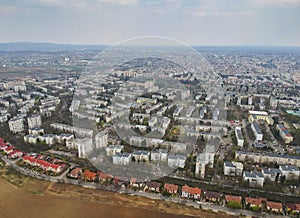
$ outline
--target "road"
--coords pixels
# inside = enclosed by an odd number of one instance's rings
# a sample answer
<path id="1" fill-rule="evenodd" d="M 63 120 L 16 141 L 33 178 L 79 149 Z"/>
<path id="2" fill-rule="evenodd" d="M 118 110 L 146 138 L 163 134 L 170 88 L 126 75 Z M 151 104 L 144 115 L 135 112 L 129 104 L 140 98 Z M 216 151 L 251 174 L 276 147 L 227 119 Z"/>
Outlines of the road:
<path id="1" fill-rule="evenodd" d="M 177 197 L 176 198 L 172 197 L 162 196 L 161 194 L 157 194 L 140 191 L 134 191 L 130 189 L 127 189 L 110 185 L 106 185 L 94 183 L 88 183 L 68 178 L 66 176 L 68 169 L 63 173 L 59 176 L 53 177 L 55 176 L 49 176 L 41 175 L 32 171 L 19 167 L 16 163 L 19 160 L 11 160 L 4 156 L 0 154 L 0 158 L 5 161 L 7 165 L 12 167 L 19 172 L 23 174 L 28 176 L 46 180 L 53 182 L 64 183 L 80 186 L 88 188 L 98 189 L 117 192 L 122 193 L 139 196 L 160 200 L 183 204 L 197 208 L 201 208 L 205 210 L 211 210 L 215 212 L 219 212 L 221 211 L 233 215 L 239 215 L 243 214 L 247 217 L 262 217 L 273 218 L 278 217 L 271 214 L 267 214 L 255 213 L 251 211 L 243 210 L 232 209 L 225 207 L 220 206 L 205 202 L 197 202 L 190 200 Z M 76 164 L 71 164 L 70 168 L 74 167 Z M 177 177 L 181 179 L 183 178 Z"/>

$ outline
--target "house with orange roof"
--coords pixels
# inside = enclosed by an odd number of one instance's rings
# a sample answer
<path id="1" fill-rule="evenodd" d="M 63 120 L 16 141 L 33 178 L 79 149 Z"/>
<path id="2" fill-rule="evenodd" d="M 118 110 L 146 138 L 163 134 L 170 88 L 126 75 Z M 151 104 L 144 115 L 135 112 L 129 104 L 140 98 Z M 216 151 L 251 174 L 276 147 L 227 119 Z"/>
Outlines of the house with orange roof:
<path id="1" fill-rule="evenodd" d="M 182 186 L 182 188 L 181 197 L 186 198 L 194 199 L 199 200 L 201 196 L 201 189 L 197 187 L 190 187 L 186 185 Z"/>
<path id="2" fill-rule="evenodd" d="M 84 173 L 84 178 L 88 181 L 92 182 L 95 181 L 97 174 L 97 173 L 89 171 L 90 170 L 86 170 Z"/>
<path id="3" fill-rule="evenodd" d="M 298 203 L 299 204 L 291 203 L 287 203 L 286 206 L 288 214 L 299 214 L 300 212 L 300 204 Z"/>
<path id="4" fill-rule="evenodd" d="M 242 208 L 242 198 L 241 196 L 229 195 L 225 195 L 225 204 L 229 207 Z"/>
<path id="5" fill-rule="evenodd" d="M 18 158 L 23 156 L 23 152 L 19 150 L 15 150 L 9 154 L 8 157 L 8 158 L 13 159 Z"/>
<path id="6" fill-rule="evenodd" d="M 206 191 L 204 192 L 205 200 L 207 201 L 216 203 L 214 202 L 220 202 L 222 195 L 221 193 L 217 192 L 210 191 Z"/>
<path id="7" fill-rule="evenodd" d="M 55 173 L 58 173 L 62 171 L 62 166 L 58 164 L 51 164 L 50 162 L 50 167 L 49 165 L 48 169 Z"/>
<path id="8" fill-rule="evenodd" d="M 8 154 L 7 155 L 13 152 L 15 148 L 14 146 L 10 146 L 8 147 L 7 147 L 4 149 L 2 150 L 6 153 L 4 154 Z"/>
<path id="9" fill-rule="evenodd" d="M 176 194 L 178 191 L 178 185 L 166 183 L 164 185 L 164 190 L 168 193 L 172 194 Z"/>
<path id="10" fill-rule="evenodd" d="M 256 208 L 261 208 L 262 206 L 262 200 L 261 198 L 257 198 L 245 197 L 245 201 L 246 207 L 253 208 L 251 209 Z"/>
<path id="11" fill-rule="evenodd" d="M 278 213 L 282 213 L 283 210 L 282 203 L 278 202 L 268 201 L 266 201 L 266 207 L 269 212 Z"/>
<path id="12" fill-rule="evenodd" d="M 82 173 L 82 168 L 77 167 L 73 169 L 72 169 L 70 173 L 69 172 L 68 176 L 75 179 L 78 179 L 79 174 Z"/>
<path id="13" fill-rule="evenodd" d="M 131 178 L 130 181 L 130 186 L 134 188 L 142 188 L 144 184 L 144 180 L 135 178 Z"/>
<path id="14" fill-rule="evenodd" d="M 144 191 L 148 191 L 153 192 L 160 193 L 160 189 L 162 185 L 162 184 L 157 182 L 151 181 L 147 181 L 144 188 Z"/>
<path id="15" fill-rule="evenodd" d="M 104 182 L 112 180 L 113 176 L 108 174 L 102 173 L 104 172 L 99 171 L 98 173 L 99 179 L 100 181 Z"/>

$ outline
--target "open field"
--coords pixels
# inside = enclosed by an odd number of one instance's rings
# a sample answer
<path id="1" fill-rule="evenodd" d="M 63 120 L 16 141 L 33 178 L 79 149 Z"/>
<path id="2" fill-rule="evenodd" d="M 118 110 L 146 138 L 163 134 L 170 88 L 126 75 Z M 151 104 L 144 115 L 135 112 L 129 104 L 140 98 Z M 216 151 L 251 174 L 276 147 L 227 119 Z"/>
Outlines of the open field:
<path id="1" fill-rule="evenodd" d="M 207 211 L 201 210 L 178 204 L 145 198 L 137 196 L 129 196 L 122 194 L 100 190 L 96 190 L 65 184 L 52 183 L 23 176 L 2 168 L 0 182 L 0 211 L 1 217 L 79 217 L 146 217 L 208 217 L 212 218 L 221 216 L 225 218 L 233 216 L 222 214 L 218 214 Z"/>

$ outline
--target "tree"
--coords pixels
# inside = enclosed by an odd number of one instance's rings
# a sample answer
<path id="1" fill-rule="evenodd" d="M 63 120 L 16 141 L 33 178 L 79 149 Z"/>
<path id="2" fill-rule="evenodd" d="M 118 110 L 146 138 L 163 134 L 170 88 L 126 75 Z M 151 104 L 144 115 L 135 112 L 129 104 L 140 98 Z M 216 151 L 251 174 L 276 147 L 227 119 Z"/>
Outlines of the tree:
<path id="1" fill-rule="evenodd" d="M 284 175 L 280 177 L 280 182 L 283 184 L 286 180 L 286 176 Z"/>
<path id="2" fill-rule="evenodd" d="M 275 182 L 278 182 L 279 180 L 279 173 L 277 173 L 275 178 Z"/>

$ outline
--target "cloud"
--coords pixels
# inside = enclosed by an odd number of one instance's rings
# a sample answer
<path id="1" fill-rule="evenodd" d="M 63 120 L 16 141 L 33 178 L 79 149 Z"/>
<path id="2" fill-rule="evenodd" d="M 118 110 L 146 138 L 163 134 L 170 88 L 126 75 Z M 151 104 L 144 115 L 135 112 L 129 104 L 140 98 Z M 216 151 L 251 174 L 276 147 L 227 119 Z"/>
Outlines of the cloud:
<path id="1" fill-rule="evenodd" d="M 11 15 L 15 14 L 22 15 L 32 15 L 30 14 L 41 12 L 39 11 L 41 10 L 32 8 L 24 7 L 8 6 L 0 6 L 0 18 L 2 14 L 3 15 L 6 15 L 11 14 Z"/>
<path id="2" fill-rule="evenodd" d="M 300 0 L 254 0 L 253 3 L 254 5 L 263 7 L 272 6 L 281 6 L 292 7 L 296 7 L 300 6 Z"/>
<path id="3" fill-rule="evenodd" d="M 103 3 L 109 4 L 120 5 L 133 5 L 137 4 L 138 0 L 97 0 L 98 2 Z"/>
<path id="4" fill-rule="evenodd" d="M 191 15 L 200 17 L 211 16 L 233 16 L 238 15 L 236 16 L 249 15 L 253 15 L 257 13 L 256 11 L 247 10 L 243 11 L 212 11 L 208 12 L 199 10 L 188 10 L 187 13 Z"/>

